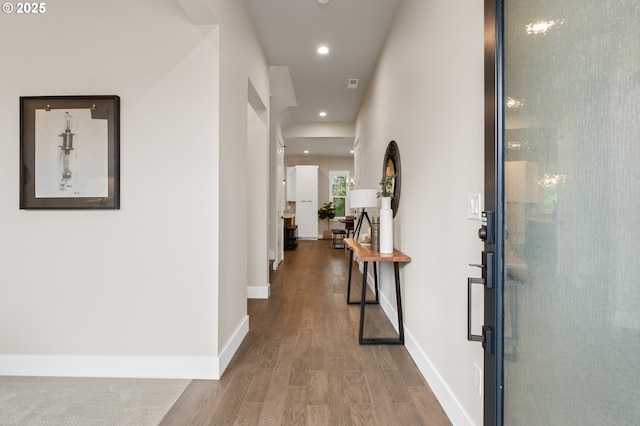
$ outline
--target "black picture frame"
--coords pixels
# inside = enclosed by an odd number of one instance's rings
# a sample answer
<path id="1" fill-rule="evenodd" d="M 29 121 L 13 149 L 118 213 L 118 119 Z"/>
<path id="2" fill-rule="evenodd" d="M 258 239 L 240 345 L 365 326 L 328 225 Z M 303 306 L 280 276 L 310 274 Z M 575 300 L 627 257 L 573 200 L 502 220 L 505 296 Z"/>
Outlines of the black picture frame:
<path id="1" fill-rule="evenodd" d="M 384 158 L 382 170 L 382 176 L 391 176 L 395 174 L 395 177 L 393 183 L 393 196 L 391 200 L 391 206 L 393 213 L 393 217 L 395 217 L 398 211 L 401 191 L 401 166 L 399 148 L 396 142 L 392 140 L 388 143 Z"/>
<path id="2" fill-rule="evenodd" d="M 20 97 L 20 209 L 120 209 L 120 97 L 113 95 L 94 96 L 56 96 Z"/>

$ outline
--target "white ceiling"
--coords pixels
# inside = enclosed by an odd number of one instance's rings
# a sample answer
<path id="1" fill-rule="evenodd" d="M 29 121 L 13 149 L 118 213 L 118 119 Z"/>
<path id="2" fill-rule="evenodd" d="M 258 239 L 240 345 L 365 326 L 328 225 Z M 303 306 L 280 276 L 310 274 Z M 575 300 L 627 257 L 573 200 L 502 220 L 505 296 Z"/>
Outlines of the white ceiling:
<path id="1" fill-rule="evenodd" d="M 323 6 L 315 0 L 245 0 L 256 28 L 270 66 L 288 67 L 298 106 L 290 106 L 280 113 L 279 118 L 285 133 L 288 126 L 304 123 L 353 123 L 399 2 L 399 0 L 332 0 Z M 297 137 L 285 139 L 285 156 L 302 156 L 306 148 L 311 156 L 349 156 L 353 145 L 353 139 L 341 137 L 304 138 Z M 326 56 L 319 55 L 315 50 L 321 45 L 329 46 L 330 52 Z M 348 79 L 359 78 L 358 89 L 347 89 Z M 327 117 L 322 118 L 318 115 L 320 111 L 327 111 Z"/>
<path id="2" fill-rule="evenodd" d="M 285 156 L 300 157 L 307 155 L 311 155 L 315 157 L 346 157 L 353 156 L 352 151 L 354 142 L 353 138 L 325 137 L 327 138 L 290 138 L 285 140 Z M 305 154 L 304 151 L 309 151 L 309 154 Z"/>

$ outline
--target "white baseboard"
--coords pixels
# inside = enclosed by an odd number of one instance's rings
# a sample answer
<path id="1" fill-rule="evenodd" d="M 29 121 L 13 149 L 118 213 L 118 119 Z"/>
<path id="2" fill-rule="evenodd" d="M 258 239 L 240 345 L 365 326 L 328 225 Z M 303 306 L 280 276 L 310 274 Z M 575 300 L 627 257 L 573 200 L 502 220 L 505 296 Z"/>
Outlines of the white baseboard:
<path id="1" fill-rule="evenodd" d="M 277 270 L 279 266 L 282 261 L 282 259 L 281 258 L 274 261 L 272 267 L 273 265 L 272 270 Z"/>
<path id="2" fill-rule="evenodd" d="M 245 314 L 245 316 L 236 328 L 219 353 L 218 362 L 218 367 L 219 375 L 215 378 L 219 379 L 227 368 L 233 356 L 236 352 L 249 331 L 249 316 Z"/>
<path id="3" fill-rule="evenodd" d="M 60 377 L 96 377 L 143 378 L 219 379 L 219 371 L 218 358 L 205 356 L 195 357 L 136 356 L 60 356 L 38 355 L 0 355 L 0 376 L 37 376 Z"/>
<path id="4" fill-rule="evenodd" d="M 46 355 L 0 355 L 0 376 L 37 376 L 60 377 L 99 377 L 132 378 L 200 379 L 215 380 L 220 378 L 249 330 L 249 317 L 245 316 L 220 352 L 219 357 L 211 356 L 90 356 L 74 355 L 70 356 Z"/>
<path id="5" fill-rule="evenodd" d="M 247 286 L 247 299 L 268 299 L 270 295 L 270 282 L 265 286 Z"/>
<path id="6" fill-rule="evenodd" d="M 473 426 L 475 424 L 464 409 L 435 367 L 407 328 L 405 323 L 404 327 L 405 341 L 405 347 L 416 364 L 419 370 L 431 388 L 442 407 L 452 423 L 457 426 Z M 379 292 L 379 304 L 398 333 L 398 322 L 397 309 L 395 304 L 392 305 L 382 292 Z M 369 275 L 366 280 L 372 291 L 375 291 L 375 285 L 373 277 Z"/>
<path id="7" fill-rule="evenodd" d="M 405 326 L 404 330 L 405 334 L 405 346 L 425 379 L 431 388 L 453 425 L 460 426 L 474 426 L 475 424 L 439 373 L 417 342 L 409 330 Z"/>

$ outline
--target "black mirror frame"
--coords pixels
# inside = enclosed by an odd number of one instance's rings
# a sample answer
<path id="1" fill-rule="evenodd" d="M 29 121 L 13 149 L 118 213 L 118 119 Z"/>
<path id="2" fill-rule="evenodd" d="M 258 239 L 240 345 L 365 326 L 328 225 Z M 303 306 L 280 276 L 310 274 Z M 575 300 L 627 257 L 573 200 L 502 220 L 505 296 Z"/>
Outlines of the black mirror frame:
<path id="1" fill-rule="evenodd" d="M 384 177 L 387 173 L 387 166 L 390 161 L 393 164 L 394 172 L 396 176 L 394 180 L 393 197 L 391 201 L 391 205 L 393 212 L 393 217 L 395 217 L 397 213 L 400 199 L 401 187 L 401 166 L 399 150 L 397 143 L 393 140 L 387 145 L 382 168 L 382 176 Z"/>

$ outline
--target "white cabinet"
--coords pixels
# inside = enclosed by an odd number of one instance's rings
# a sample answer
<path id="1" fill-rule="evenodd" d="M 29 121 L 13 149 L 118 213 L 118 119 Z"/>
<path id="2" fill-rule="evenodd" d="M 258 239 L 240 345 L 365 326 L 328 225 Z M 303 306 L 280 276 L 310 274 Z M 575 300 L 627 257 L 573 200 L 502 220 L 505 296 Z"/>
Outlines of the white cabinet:
<path id="1" fill-rule="evenodd" d="M 296 198 L 296 223 L 298 227 L 298 238 L 317 239 L 318 235 L 318 166 L 295 166 Z"/>
<path id="2" fill-rule="evenodd" d="M 296 167 L 286 167 L 286 200 L 296 202 Z"/>

